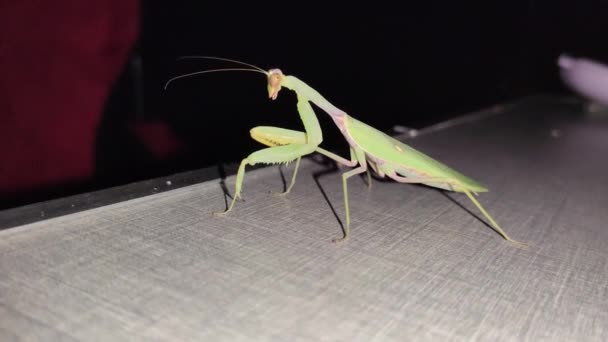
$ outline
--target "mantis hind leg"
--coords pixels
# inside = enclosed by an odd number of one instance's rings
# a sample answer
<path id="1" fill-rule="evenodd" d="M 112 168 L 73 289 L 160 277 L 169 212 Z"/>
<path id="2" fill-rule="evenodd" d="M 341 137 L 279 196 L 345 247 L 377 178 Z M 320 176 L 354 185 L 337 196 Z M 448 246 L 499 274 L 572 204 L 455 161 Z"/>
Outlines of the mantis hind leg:
<path id="1" fill-rule="evenodd" d="M 246 165 L 254 165 L 260 163 L 266 164 L 285 163 L 298 159 L 305 155 L 312 153 L 315 149 L 316 145 L 300 144 L 294 144 L 292 145 L 271 147 L 254 152 L 241 161 L 236 177 L 235 192 L 232 201 L 228 208 L 223 212 L 218 212 L 213 214 L 220 215 L 226 214 L 231 211 L 237 199 L 241 197 L 241 191 Z"/>
<path id="2" fill-rule="evenodd" d="M 491 223 L 493 228 L 504 238 L 508 241 L 521 245 L 523 247 L 527 247 L 527 244 L 516 240 L 511 239 L 495 221 L 486 211 L 480 203 L 474 197 L 469 190 L 463 188 L 462 190 L 476 206 L 482 213 Z"/>
<path id="3" fill-rule="evenodd" d="M 452 191 L 464 192 L 481 212 L 491 223 L 491 227 L 505 239 L 508 241 L 518 244 L 525 247 L 527 244 L 518 241 L 510 238 L 492 217 L 487 212 L 479 202 L 474 197 L 471 191 L 465 188 L 458 180 L 450 178 L 440 177 L 404 177 L 397 175 L 395 171 L 392 171 L 386 175 L 397 182 L 404 183 L 442 183 L 452 188 Z"/>

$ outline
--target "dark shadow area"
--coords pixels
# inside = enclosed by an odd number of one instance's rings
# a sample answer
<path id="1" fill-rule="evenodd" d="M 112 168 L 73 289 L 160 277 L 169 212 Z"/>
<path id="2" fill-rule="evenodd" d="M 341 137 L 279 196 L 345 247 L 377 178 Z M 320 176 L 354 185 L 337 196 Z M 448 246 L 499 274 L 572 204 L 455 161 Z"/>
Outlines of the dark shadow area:
<path id="1" fill-rule="evenodd" d="M 229 191 L 228 189 L 225 181 L 227 176 L 226 171 L 223 165 L 220 164 L 216 166 L 219 174 L 220 184 L 220 185 L 224 194 L 225 207 L 227 210 L 228 206 L 228 198 L 232 198 L 232 196 Z"/>
<path id="2" fill-rule="evenodd" d="M 330 200 L 322 186 L 319 179 L 325 175 L 337 173 L 339 170 L 339 168 L 335 162 L 327 158 L 323 157 L 321 161 L 310 158 L 314 161 L 327 167 L 326 169 L 316 172 L 312 175 L 316 185 L 324 198 L 333 214 L 340 226 L 344 234 L 346 233 L 345 226 Z"/>
<path id="3" fill-rule="evenodd" d="M 288 183 L 284 173 L 283 166 L 283 164 L 279 164 L 281 165 L 278 165 L 278 169 L 279 173 L 283 188 L 283 192 L 287 190 L 288 186 Z"/>

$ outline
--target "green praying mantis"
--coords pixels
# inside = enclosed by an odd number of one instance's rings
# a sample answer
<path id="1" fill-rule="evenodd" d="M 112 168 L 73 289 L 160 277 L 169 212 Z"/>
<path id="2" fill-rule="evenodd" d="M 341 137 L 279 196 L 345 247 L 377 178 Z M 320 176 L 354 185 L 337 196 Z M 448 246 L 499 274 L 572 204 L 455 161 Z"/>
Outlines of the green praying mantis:
<path id="1" fill-rule="evenodd" d="M 294 186 L 301 158 L 315 152 L 321 153 L 339 164 L 353 169 L 342 174 L 343 192 L 346 222 L 343 237 L 334 239 L 334 243 L 343 241 L 350 236 L 350 215 L 348 195 L 348 178 L 367 172 L 370 181 L 368 165 L 380 178 L 387 177 L 400 183 L 421 184 L 448 191 L 464 193 L 490 222 L 492 228 L 506 240 L 524 246 L 524 243 L 511 239 L 472 195 L 489 191 L 485 186 L 394 138 L 354 118 L 328 101 L 317 91 L 296 77 L 284 74 L 280 69 L 265 70 L 250 64 L 230 59 L 206 56 L 189 56 L 183 58 L 200 58 L 222 60 L 248 67 L 199 71 L 175 77 L 169 80 L 164 87 L 176 79 L 204 73 L 222 71 L 250 71 L 264 74 L 267 78 L 268 97 L 274 101 L 283 87 L 293 91 L 297 94 L 297 109 L 306 132 L 275 127 L 259 126 L 251 129 L 250 133 L 253 139 L 269 147 L 253 152 L 241 161 L 237 172 L 234 195 L 230 204 L 226 210 L 215 215 L 224 215 L 232 210 L 237 199 L 241 198 L 242 187 L 246 166 L 258 164 L 278 164 L 296 161 L 295 168 L 289 185 L 282 195 L 288 194 Z M 311 102 L 327 113 L 338 128 L 350 146 L 350 160 L 319 147 L 323 140 L 322 130 L 312 107 Z"/>

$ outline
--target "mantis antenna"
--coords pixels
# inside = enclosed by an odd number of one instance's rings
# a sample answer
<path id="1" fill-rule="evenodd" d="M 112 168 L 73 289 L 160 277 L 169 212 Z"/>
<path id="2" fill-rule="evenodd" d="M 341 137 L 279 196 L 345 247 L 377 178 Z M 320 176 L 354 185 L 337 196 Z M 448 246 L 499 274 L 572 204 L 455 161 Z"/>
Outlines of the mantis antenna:
<path id="1" fill-rule="evenodd" d="M 233 63 L 248 66 L 254 69 L 244 68 L 235 68 L 215 69 L 195 72 L 182 75 L 174 77 L 169 80 L 165 83 L 164 89 L 166 90 L 169 84 L 170 83 L 178 79 L 192 76 L 207 73 L 225 71 L 245 71 L 258 72 L 268 76 L 268 72 L 257 66 L 247 63 L 236 60 L 225 58 L 210 56 L 184 56 L 177 58 L 177 60 L 186 59 L 209 59 L 225 61 Z"/>
<path id="2" fill-rule="evenodd" d="M 193 76 L 195 75 L 208 73 L 226 71 L 245 71 L 256 72 L 261 73 L 265 75 L 268 75 L 268 73 L 264 71 L 256 70 L 258 69 L 236 68 L 227 68 L 225 69 L 216 69 L 200 71 L 181 75 L 179 76 L 174 77 L 168 80 L 165 84 L 164 89 L 166 90 L 169 84 L 170 83 L 178 79 Z"/>
<path id="3" fill-rule="evenodd" d="M 186 59 L 210 59 L 217 60 L 226 61 L 251 67 L 260 71 L 265 72 L 265 70 L 261 68 L 251 64 L 236 60 L 218 57 L 210 56 L 184 56 L 177 58 L 177 60 Z"/>

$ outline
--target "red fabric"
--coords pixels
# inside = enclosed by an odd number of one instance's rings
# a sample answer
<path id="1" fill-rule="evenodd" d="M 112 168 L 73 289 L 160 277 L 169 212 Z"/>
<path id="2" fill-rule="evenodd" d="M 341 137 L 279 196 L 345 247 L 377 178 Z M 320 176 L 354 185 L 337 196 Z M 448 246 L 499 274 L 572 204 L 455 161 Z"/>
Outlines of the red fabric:
<path id="1" fill-rule="evenodd" d="M 148 149 L 148 150 L 156 159 L 161 160 L 166 159 L 184 150 L 185 148 L 184 144 L 176 137 L 170 127 L 166 123 L 157 121 L 153 121 L 149 122 L 138 122 L 130 126 L 133 133 Z"/>
<path id="2" fill-rule="evenodd" d="M 4 0 L 0 6 L 0 192 L 12 192 L 29 190 L 42 186 L 85 180 L 92 175 L 94 164 L 94 150 L 95 132 L 101 116 L 104 104 L 114 81 L 118 76 L 139 33 L 139 0 L 105 0 L 101 1 L 59 0 L 52 1 L 16 0 Z"/>

